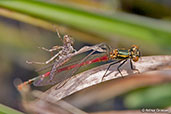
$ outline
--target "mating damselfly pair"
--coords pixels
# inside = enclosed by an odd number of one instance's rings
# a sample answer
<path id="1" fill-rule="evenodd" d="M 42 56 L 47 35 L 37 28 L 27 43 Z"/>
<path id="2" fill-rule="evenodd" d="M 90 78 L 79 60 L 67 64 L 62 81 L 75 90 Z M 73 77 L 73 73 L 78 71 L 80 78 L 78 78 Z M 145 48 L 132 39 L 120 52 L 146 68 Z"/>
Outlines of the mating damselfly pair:
<path id="1" fill-rule="evenodd" d="M 57 31 L 59 37 L 63 43 L 63 45 L 61 46 L 55 46 L 50 49 L 47 49 L 43 47 L 40 49 L 42 49 L 49 52 L 58 51 L 54 56 L 45 62 L 29 62 L 27 61 L 28 64 L 49 64 L 40 70 L 42 70 L 51 67 L 51 70 L 45 73 L 18 85 L 19 90 L 23 88 L 23 86 L 34 83 L 33 84 L 33 85 L 38 86 L 52 85 L 57 83 L 62 85 L 63 86 L 67 81 L 69 79 L 77 72 L 78 72 L 81 67 L 100 62 L 106 62 L 110 61 L 110 64 L 106 70 L 102 78 L 103 79 L 106 75 L 111 66 L 115 64 L 120 63 L 120 64 L 117 68 L 118 71 L 123 78 L 120 68 L 127 60 L 130 60 L 130 66 L 132 70 L 135 70 L 139 72 L 137 69 L 133 68 L 133 66 L 132 61 L 136 62 L 138 61 L 140 57 L 140 53 L 139 49 L 136 45 L 132 45 L 130 49 L 126 50 L 127 49 L 114 49 L 114 50 L 108 45 L 104 43 L 99 44 L 92 46 L 85 46 L 80 49 L 81 50 L 76 51 L 73 47 L 73 39 L 68 35 L 66 35 L 62 38 Z M 79 60 L 74 61 L 73 63 L 73 58 L 86 52 L 90 52 L 88 54 Z M 53 62 L 50 64 L 48 63 Z"/>

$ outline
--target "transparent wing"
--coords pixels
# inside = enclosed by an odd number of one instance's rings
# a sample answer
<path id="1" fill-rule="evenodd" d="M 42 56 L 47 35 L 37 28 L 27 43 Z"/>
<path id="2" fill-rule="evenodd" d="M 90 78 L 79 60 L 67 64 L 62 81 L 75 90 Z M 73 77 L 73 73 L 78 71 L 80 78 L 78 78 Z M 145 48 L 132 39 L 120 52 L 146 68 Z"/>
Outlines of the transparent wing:
<path id="1" fill-rule="evenodd" d="M 92 54 L 88 56 L 85 56 L 81 54 L 82 55 L 71 57 L 73 58 L 61 66 L 56 69 L 56 73 L 53 79 L 53 80 L 50 81 L 50 80 L 49 76 L 42 79 L 43 78 L 37 78 L 39 79 L 35 80 L 33 84 L 36 86 L 52 85 L 58 83 L 60 83 L 69 78 L 73 76 L 73 74 L 75 74 L 81 71 L 83 67 L 88 66 L 92 63 L 90 62 L 94 63 L 101 62 L 97 60 L 99 59 L 98 58 L 105 56 L 106 56 L 106 53 L 95 53 L 97 54 Z"/>
<path id="2" fill-rule="evenodd" d="M 86 52 L 92 50 L 97 50 L 97 52 L 106 52 L 106 54 L 110 55 L 111 47 L 108 45 L 104 43 L 102 43 L 92 46 L 86 46 L 80 49 L 77 54 Z M 36 70 L 36 72 L 39 72 L 47 69 L 53 66 L 55 63 L 51 63 L 43 67 Z M 96 49 L 98 46 L 100 50 Z"/>

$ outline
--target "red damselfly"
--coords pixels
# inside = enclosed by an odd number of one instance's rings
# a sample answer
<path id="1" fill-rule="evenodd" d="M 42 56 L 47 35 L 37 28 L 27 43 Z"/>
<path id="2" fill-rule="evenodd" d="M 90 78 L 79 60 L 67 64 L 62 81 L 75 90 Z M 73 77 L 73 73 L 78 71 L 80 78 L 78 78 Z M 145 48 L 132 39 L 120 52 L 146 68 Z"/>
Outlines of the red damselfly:
<path id="1" fill-rule="evenodd" d="M 138 47 L 135 45 L 134 45 L 129 49 L 128 50 L 124 49 L 116 49 L 111 51 L 111 47 L 103 43 L 91 47 L 87 46 L 82 48 L 78 51 L 69 55 L 72 57 L 81 53 L 91 50 L 93 50 L 92 52 L 81 60 L 76 63 L 70 64 L 66 64 L 59 67 L 55 69 L 55 71 L 56 75 L 52 81 L 49 81 L 49 78 L 48 78 L 51 72 L 47 72 L 44 74 L 29 80 L 23 83 L 18 86 L 19 89 L 23 87 L 23 85 L 31 84 L 32 83 L 36 86 L 41 86 L 58 83 L 64 82 L 64 81 L 72 76 L 80 67 L 89 65 L 90 64 L 104 61 L 105 62 L 110 60 L 112 61 L 110 65 L 108 67 L 102 79 L 105 77 L 107 72 L 112 65 L 122 62 L 118 67 L 117 69 L 123 78 L 121 71 L 120 72 L 120 68 L 129 58 L 130 60 L 130 65 L 132 70 L 135 70 L 139 72 L 138 70 L 133 68 L 133 66 L 132 61 L 137 62 L 140 56 L 140 52 Z M 99 53 L 95 54 L 93 53 L 97 51 L 101 53 Z"/>

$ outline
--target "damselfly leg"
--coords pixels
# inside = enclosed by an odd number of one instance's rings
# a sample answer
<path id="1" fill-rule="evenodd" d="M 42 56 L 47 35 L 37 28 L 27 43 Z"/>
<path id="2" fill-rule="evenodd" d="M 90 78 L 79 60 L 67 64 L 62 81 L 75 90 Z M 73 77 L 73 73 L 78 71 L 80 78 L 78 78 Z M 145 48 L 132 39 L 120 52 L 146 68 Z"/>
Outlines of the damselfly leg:
<path id="1" fill-rule="evenodd" d="M 115 62 L 114 62 L 109 65 L 104 74 L 102 78 L 102 82 L 105 76 L 106 77 L 107 76 L 107 72 L 108 72 L 111 66 L 121 62 L 122 61 L 124 60 L 120 60 Z M 117 67 L 117 71 L 118 70 L 122 77 L 122 74 L 120 73 L 120 69 L 119 71 Z"/>
<path id="2" fill-rule="evenodd" d="M 119 72 L 122 78 L 124 78 L 120 70 L 120 68 L 127 60 L 127 59 L 123 61 L 117 68 L 117 69 Z"/>
<path id="3" fill-rule="evenodd" d="M 63 39 L 61 37 L 58 31 L 57 30 L 56 28 L 56 32 L 58 36 L 61 40 L 63 42 L 63 46 L 54 46 L 50 49 L 49 49 L 42 47 L 37 47 L 43 50 L 49 52 L 58 51 L 60 51 L 53 56 L 53 57 L 48 60 L 44 62 L 29 61 L 26 61 L 27 64 L 48 64 L 58 57 L 62 52 L 59 50 L 61 50 L 66 47 L 64 47 L 66 44 L 65 39 L 71 39 L 66 36 L 68 35 L 65 35 Z M 69 44 L 70 43 L 72 42 L 73 43 L 72 41 L 68 40 Z M 73 50 L 73 47 L 72 48 Z"/>
<path id="4" fill-rule="evenodd" d="M 140 73 L 138 69 L 134 68 L 133 65 L 131 58 L 130 60 L 130 64 L 131 68 L 133 71 L 137 71 L 138 75 Z"/>

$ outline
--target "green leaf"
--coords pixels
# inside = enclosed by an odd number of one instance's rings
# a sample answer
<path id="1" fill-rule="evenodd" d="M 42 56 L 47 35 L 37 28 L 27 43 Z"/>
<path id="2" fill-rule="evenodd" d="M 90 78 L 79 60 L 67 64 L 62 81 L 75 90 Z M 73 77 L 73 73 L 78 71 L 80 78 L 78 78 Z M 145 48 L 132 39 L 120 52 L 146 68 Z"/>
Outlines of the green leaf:
<path id="1" fill-rule="evenodd" d="M 118 36 L 122 38 L 122 40 L 128 41 L 129 40 L 133 41 L 135 40 L 147 45 L 158 45 L 164 49 L 165 48 L 170 49 L 171 41 L 171 25 L 169 22 L 165 22 L 153 19 L 145 18 L 143 17 L 133 16 L 122 14 L 115 14 L 114 16 L 110 16 L 103 14 L 94 13 L 81 10 L 62 5 L 39 1 L 25 0 L 20 1 L 16 0 L 10 1 L 12 0 L 3 0 L 5 1 L 0 1 L 0 7 L 1 7 L 22 13 L 35 17 L 49 21 L 55 23 L 60 24 L 74 28 L 83 31 L 88 31 L 92 33 L 94 33 L 105 36 L 114 36 L 112 35 Z"/>
<path id="2" fill-rule="evenodd" d="M 0 114 L 23 114 L 23 113 L 13 109 L 4 105 L 0 104 Z"/>
<path id="3" fill-rule="evenodd" d="M 142 108 L 163 108 L 171 106 L 171 84 L 162 84 L 164 85 L 159 85 L 151 87 L 143 88 L 130 93 L 127 95 L 126 95 L 125 99 L 125 103 L 128 108 L 135 108 L 133 109 Z"/>

